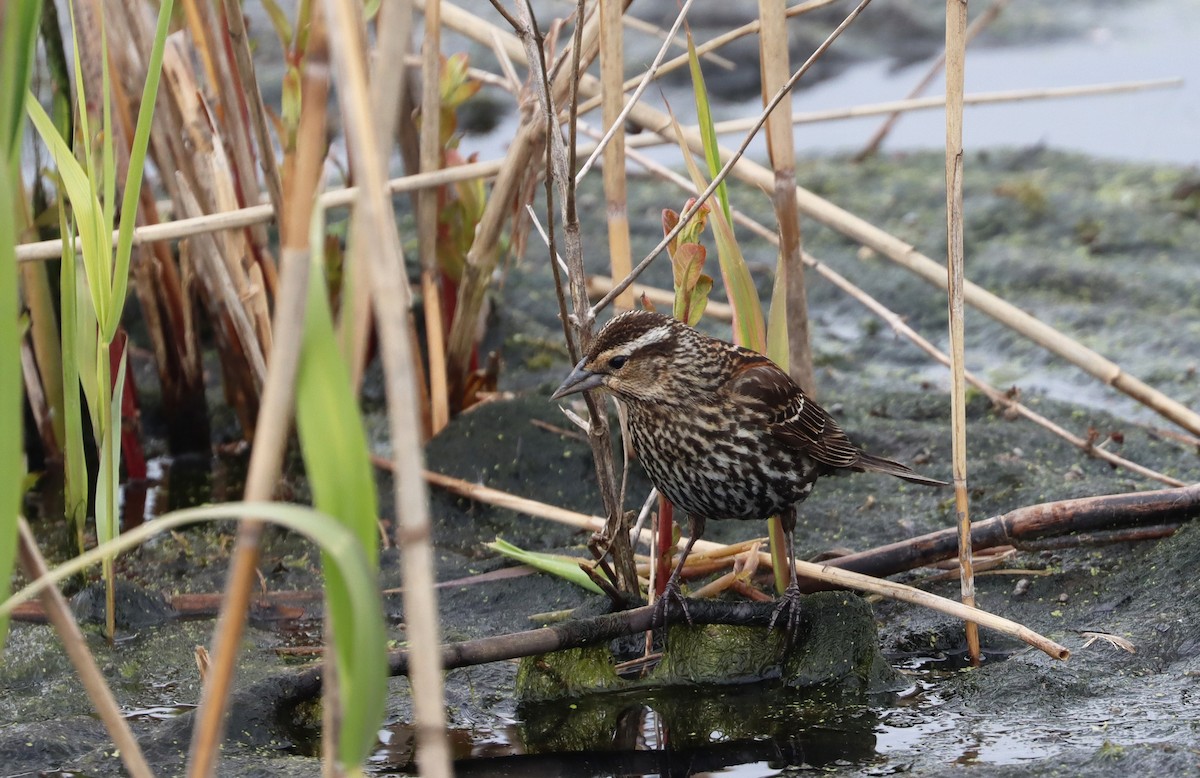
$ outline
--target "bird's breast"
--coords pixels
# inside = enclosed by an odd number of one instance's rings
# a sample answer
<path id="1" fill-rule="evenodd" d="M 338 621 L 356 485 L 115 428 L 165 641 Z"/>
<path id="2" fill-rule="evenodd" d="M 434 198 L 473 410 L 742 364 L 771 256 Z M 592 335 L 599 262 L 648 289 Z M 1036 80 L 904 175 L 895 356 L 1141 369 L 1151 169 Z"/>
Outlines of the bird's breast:
<path id="1" fill-rule="evenodd" d="M 815 474 L 815 462 L 797 451 L 780 443 L 766 428 L 766 420 L 754 416 L 706 409 L 702 405 L 665 407 L 630 404 L 628 420 L 633 446 L 654 486 L 679 509 L 706 519 L 761 519 L 777 513 L 808 496 Z"/>

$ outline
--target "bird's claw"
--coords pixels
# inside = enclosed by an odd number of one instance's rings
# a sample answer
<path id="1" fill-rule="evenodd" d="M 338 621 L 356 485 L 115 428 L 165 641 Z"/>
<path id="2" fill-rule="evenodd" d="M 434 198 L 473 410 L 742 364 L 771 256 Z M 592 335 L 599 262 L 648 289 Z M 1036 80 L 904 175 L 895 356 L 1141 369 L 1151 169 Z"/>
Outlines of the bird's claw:
<path id="1" fill-rule="evenodd" d="M 778 600 L 772 614 L 768 625 L 769 629 L 775 629 L 777 623 L 783 632 L 789 648 L 797 644 L 800 633 L 803 595 L 794 579 L 786 588 L 783 594 Z M 785 611 L 787 615 L 784 621 L 779 621 Z"/>
<path id="2" fill-rule="evenodd" d="M 657 627 L 665 626 L 670 601 L 674 601 L 682 611 L 688 624 L 692 626 L 692 620 L 686 602 L 686 598 L 682 595 L 678 581 L 674 578 L 668 580 L 663 592 L 655 602 L 652 624 Z"/>

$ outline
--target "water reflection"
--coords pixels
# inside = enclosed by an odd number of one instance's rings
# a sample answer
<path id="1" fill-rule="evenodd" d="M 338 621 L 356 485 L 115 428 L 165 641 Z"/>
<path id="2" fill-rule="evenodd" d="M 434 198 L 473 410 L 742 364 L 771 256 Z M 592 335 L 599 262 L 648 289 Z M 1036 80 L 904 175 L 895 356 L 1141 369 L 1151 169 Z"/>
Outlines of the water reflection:
<path id="1" fill-rule="evenodd" d="M 520 706 L 516 720 L 494 729 L 456 730 L 452 737 L 455 774 L 496 776 L 625 775 L 687 776 L 736 768 L 736 775 L 772 775 L 787 767 L 814 769 L 877 762 L 876 735 L 879 719 L 876 707 L 835 694 L 801 694 L 792 689 L 759 687 L 715 687 L 622 695 L 596 695 L 583 700 Z M 370 762 L 375 774 L 415 773 L 413 730 L 404 723 L 381 731 L 381 746 Z"/>

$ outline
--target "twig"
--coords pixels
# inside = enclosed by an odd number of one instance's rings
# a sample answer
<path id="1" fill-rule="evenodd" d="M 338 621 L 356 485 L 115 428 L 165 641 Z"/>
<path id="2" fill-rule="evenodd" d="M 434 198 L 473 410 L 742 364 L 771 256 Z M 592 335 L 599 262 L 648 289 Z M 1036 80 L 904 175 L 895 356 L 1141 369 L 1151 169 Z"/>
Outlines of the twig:
<path id="1" fill-rule="evenodd" d="M 1022 626 L 977 609 L 899 584 L 840 569 L 832 563 L 818 564 L 796 560 L 797 574 L 803 578 L 810 578 L 834 586 L 869 592 L 929 608 L 964 620 L 971 620 L 1015 637 L 1056 658 L 1065 659 L 1071 654 L 1067 649 Z M 548 519 L 584 530 L 597 531 L 603 524 L 603 519 L 574 512 L 447 476 L 426 471 L 424 475 L 428 482 L 462 496 Z M 705 551 L 720 550 L 722 545 L 701 539 L 695 542 L 694 550 Z M 760 564 L 771 564 L 770 554 L 760 551 Z M 642 530 L 641 541 L 649 543 L 649 530 Z M 676 547 L 682 548 L 686 541 L 681 538 Z M 1200 485 L 1195 490 L 1200 494 Z"/>
<path id="2" fill-rule="evenodd" d="M 686 50 L 686 45 L 673 40 L 674 35 L 657 26 L 627 13 L 623 17 L 623 24 L 632 30 L 647 33 L 665 41 L 670 41 L 673 48 Z M 736 63 L 720 55 L 706 52 L 701 58 L 726 71 L 736 70 Z"/>
<path id="3" fill-rule="evenodd" d="M 1082 86 L 1023 89 L 986 92 L 964 95 L 964 105 L 991 105 L 1012 102 L 1098 96 L 1179 87 L 1184 83 L 1180 77 L 1162 79 L 1116 82 Z M 945 104 L 945 95 L 863 104 L 840 108 L 794 112 L 791 117 L 792 124 L 800 125 L 858 118 L 890 113 L 942 109 Z M 746 117 L 717 122 L 713 125 L 718 135 L 742 133 L 754 125 L 756 118 Z M 666 144 L 674 141 L 653 133 L 636 135 L 627 139 L 627 145 L 639 148 Z M 688 126 L 686 132 L 698 131 L 696 127 Z"/>
<path id="4" fill-rule="evenodd" d="M 737 39 L 759 32 L 761 28 L 761 21 L 757 19 L 753 21 L 722 34 L 697 46 L 696 51 L 698 56 L 703 56 Z M 837 0 L 807 0 L 787 9 L 786 14 L 788 18 L 810 12 L 831 4 Z M 686 53 L 670 60 L 657 69 L 656 79 L 676 70 L 688 66 L 689 58 Z M 579 106 L 581 114 L 593 110 L 600 102 L 600 97 L 594 97 Z M 635 77 L 626 81 L 622 91 L 627 91 L 636 87 L 641 77 Z"/>
<path id="5" fill-rule="evenodd" d="M 945 66 L 947 93 L 945 159 L 946 187 L 947 265 L 951 370 L 952 468 L 959 542 L 958 547 L 962 602 L 973 607 L 975 598 L 967 476 L 965 355 L 964 348 L 964 291 L 963 182 L 964 156 L 962 136 L 963 95 L 964 91 L 967 0 L 946 0 L 946 35 Z M 966 626 L 966 640 L 971 664 L 978 666 L 981 658 L 977 626 L 969 621 Z"/>
<path id="6" fill-rule="evenodd" d="M 275 216 L 273 207 L 268 203 L 141 227 L 135 230 L 132 245 L 136 246 L 228 229 L 236 229 L 255 224 L 270 222 Z M 407 193 L 473 179 L 493 177 L 500 170 L 505 160 L 500 160 L 472 163 L 441 170 L 395 178 L 386 183 L 386 189 L 391 194 Z M 24 244 L 16 246 L 18 262 L 34 261 L 60 258 L 64 249 L 61 238 Z M 320 195 L 318 202 L 324 210 L 352 206 L 359 196 L 358 187 L 347 187 L 328 191 Z M 75 249 L 80 251 L 81 245 L 76 237 Z M 117 234 L 114 230 L 113 241 L 115 246 Z"/>
<path id="7" fill-rule="evenodd" d="M 575 316 L 570 321 L 577 337 L 566 340 L 574 360 L 591 339 L 592 322 L 587 313 L 586 279 L 571 167 L 574 163 L 574 142 L 566 146 L 557 126 L 554 92 L 549 80 L 532 8 L 526 3 L 518 3 L 518 35 L 525 49 L 526 62 L 531 65 L 531 78 L 546 126 L 547 158 L 547 207 L 551 209 L 556 191 L 561 204 L 565 258 Z M 624 525 L 624 513 L 618 488 L 609 430 L 602 404 L 590 392 L 584 397 L 589 413 L 588 433 L 602 498 L 608 519 L 602 535 L 605 550 L 611 551 L 616 568 L 618 588 L 628 593 L 635 593 L 639 587 L 628 537 L 620 530 Z M 582 61 L 584 32 L 582 20 L 577 18 L 570 73 L 572 95 Z M 555 255 L 553 216 L 548 219 L 547 231 L 552 263 Z M 560 310 L 565 309 L 565 302 L 560 296 Z"/>
<path id="8" fill-rule="evenodd" d="M 627 117 L 653 79 L 667 50 L 685 19 L 694 0 L 687 0 L 677 15 L 674 23 L 648 70 L 644 73 L 634 92 L 628 99 L 612 121 L 606 117 L 604 123 L 608 129 L 575 175 L 575 183 L 577 187 L 612 139 L 623 128 Z M 610 85 L 604 92 L 612 96 L 614 91 Z"/>
<path id="9" fill-rule="evenodd" d="M 629 288 L 638 299 L 644 297 L 656 306 L 670 308 L 673 303 L 674 295 L 673 291 L 634 283 Z M 590 275 L 587 280 L 587 287 L 589 296 L 598 299 L 610 291 L 615 286 L 611 276 L 597 275 Z M 733 315 L 732 308 L 728 303 L 724 303 L 717 300 L 709 300 L 704 312 L 705 316 L 722 322 L 731 322 Z"/>

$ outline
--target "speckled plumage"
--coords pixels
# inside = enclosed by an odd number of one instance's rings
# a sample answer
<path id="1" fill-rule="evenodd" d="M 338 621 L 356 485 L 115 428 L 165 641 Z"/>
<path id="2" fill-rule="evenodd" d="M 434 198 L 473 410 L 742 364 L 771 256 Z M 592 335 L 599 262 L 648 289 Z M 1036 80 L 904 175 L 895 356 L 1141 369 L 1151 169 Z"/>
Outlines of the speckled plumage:
<path id="1" fill-rule="evenodd" d="M 900 463 L 867 454 L 852 444 L 839 425 L 798 387 L 786 373 L 763 355 L 710 337 L 670 317 L 644 310 L 618 315 L 604 327 L 589 346 L 586 355 L 553 396 L 602 387 L 616 395 L 626 405 L 633 448 L 657 489 L 690 518 L 692 542 L 703 532 L 705 520 L 764 518 L 782 514 L 790 546 L 795 520 L 793 506 L 808 497 L 817 478 L 829 474 L 869 470 L 890 474 L 916 483 L 939 485 L 943 482 L 923 476 Z"/>

